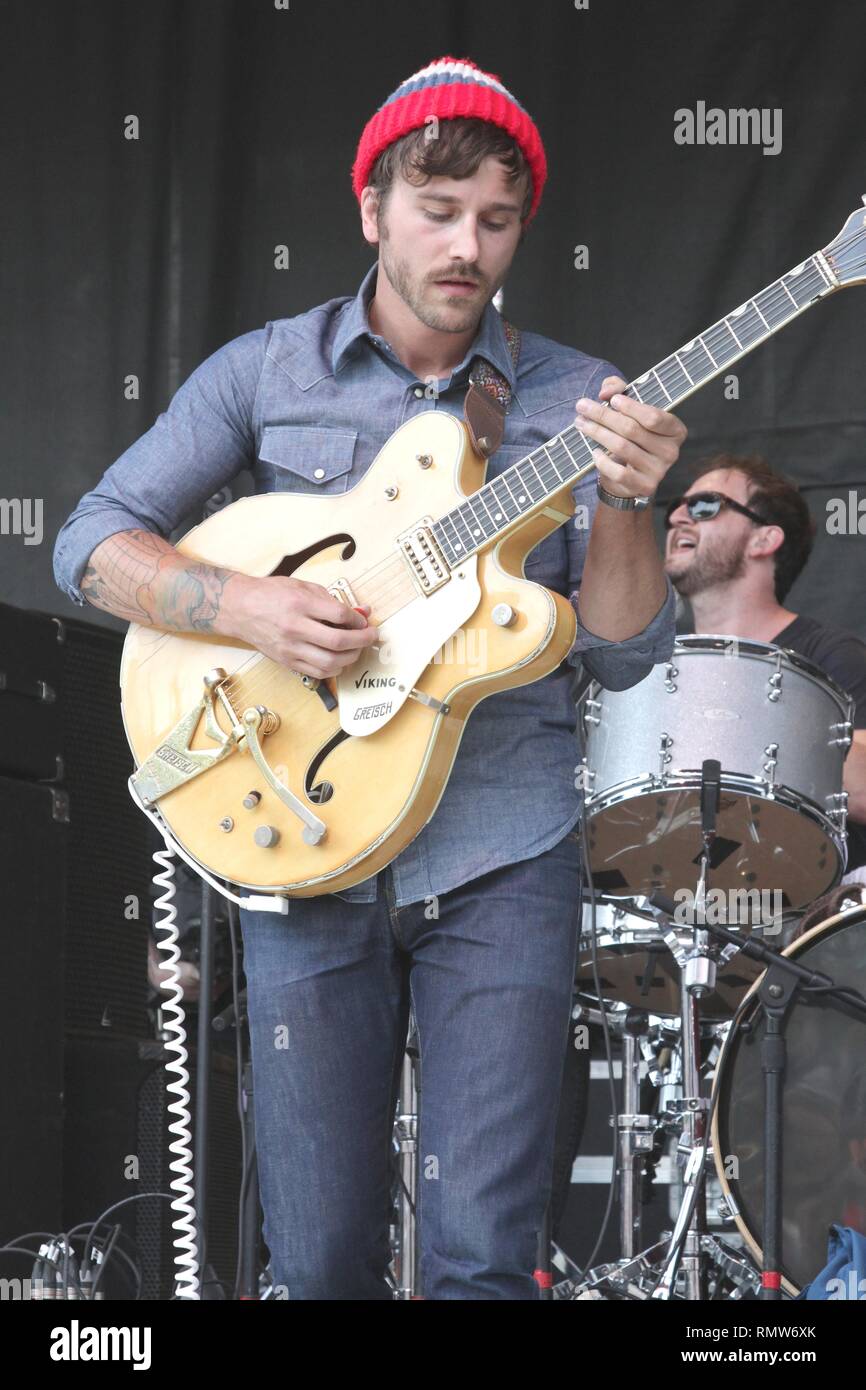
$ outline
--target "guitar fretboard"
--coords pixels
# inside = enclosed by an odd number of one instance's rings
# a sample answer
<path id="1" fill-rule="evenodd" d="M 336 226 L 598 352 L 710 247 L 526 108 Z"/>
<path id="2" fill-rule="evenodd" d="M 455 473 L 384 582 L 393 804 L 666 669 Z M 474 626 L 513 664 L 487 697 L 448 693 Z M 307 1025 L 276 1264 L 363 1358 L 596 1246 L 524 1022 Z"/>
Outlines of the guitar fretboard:
<path id="1" fill-rule="evenodd" d="M 839 287 L 819 251 L 632 382 L 621 394 L 664 410 L 672 408 L 822 298 Z M 449 564 L 454 567 L 537 510 L 566 485 L 576 483 L 594 466 L 592 450 L 600 447 L 573 424 L 484 485 L 436 522 L 431 529 Z"/>

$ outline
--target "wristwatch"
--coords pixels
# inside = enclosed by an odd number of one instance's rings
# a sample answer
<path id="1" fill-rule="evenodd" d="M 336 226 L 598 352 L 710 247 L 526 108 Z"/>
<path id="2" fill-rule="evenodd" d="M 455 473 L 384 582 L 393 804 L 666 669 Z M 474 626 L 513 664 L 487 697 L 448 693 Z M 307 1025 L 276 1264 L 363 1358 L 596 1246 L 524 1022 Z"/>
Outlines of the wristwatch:
<path id="1" fill-rule="evenodd" d="M 652 499 L 645 496 L 620 497 L 605 490 L 599 478 L 597 482 L 597 494 L 599 499 L 608 506 L 618 510 L 625 510 L 642 509 L 648 507 Z"/>

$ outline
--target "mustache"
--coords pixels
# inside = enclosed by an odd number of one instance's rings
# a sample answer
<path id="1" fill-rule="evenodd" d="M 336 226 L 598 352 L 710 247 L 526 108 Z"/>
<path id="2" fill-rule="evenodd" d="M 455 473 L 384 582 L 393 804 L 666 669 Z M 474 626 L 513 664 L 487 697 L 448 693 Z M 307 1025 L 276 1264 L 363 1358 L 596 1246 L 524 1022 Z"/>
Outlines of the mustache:
<path id="1" fill-rule="evenodd" d="M 456 280 L 470 281 L 476 284 L 482 283 L 483 277 L 475 273 L 460 271 L 455 271 L 450 273 L 446 272 L 433 277 L 433 282 L 437 283 L 441 281 Z"/>

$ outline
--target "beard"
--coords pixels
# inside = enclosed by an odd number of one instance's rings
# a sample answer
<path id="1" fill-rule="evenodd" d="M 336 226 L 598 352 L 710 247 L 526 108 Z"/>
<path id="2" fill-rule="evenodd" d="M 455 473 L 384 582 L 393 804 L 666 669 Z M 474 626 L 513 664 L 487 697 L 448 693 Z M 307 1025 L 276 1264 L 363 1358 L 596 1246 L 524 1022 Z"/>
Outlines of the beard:
<path id="1" fill-rule="evenodd" d="M 468 303 L 456 298 L 440 306 L 425 298 L 424 292 L 429 282 L 415 283 L 408 264 L 393 251 L 387 227 L 387 218 L 382 216 L 378 224 L 382 265 L 389 282 L 395 291 L 424 325 L 437 331 L 463 333 L 477 326 L 488 301 Z M 469 268 L 454 269 L 454 277 L 471 279 L 480 284 L 480 277 Z"/>
<path id="2" fill-rule="evenodd" d="M 730 544 L 723 549 L 696 551 L 691 552 L 693 556 L 691 564 L 679 576 L 668 570 L 673 586 L 682 597 L 689 598 L 712 588 L 740 578 L 745 574 L 745 551 L 749 537 L 745 537 L 739 542 Z"/>

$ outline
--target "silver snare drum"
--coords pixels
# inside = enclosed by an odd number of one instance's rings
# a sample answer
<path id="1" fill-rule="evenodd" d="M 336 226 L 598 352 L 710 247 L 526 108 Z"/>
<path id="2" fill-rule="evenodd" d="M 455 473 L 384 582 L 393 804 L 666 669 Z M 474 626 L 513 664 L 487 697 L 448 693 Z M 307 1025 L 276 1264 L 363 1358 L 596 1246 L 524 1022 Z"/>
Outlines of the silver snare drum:
<path id="1" fill-rule="evenodd" d="M 720 804 L 710 878 L 717 890 L 750 889 L 780 893 L 784 909 L 803 908 L 838 882 L 846 863 L 846 795 L 842 790 L 843 762 L 852 737 L 852 699 L 814 665 L 793 652 L 769 644 L 704 634 L 677 638 L 671 662 L 655 666 L 649 676 L 631 689 L 611 693 L 593 682 L 582 705 L 589 860 L 596 890 L 608 897 L 647 897 L 657 887 L 671 894 L 696 884 L 699 857 L 701 765 L 705 759 L 718 759 L 722 769 Z"/>

